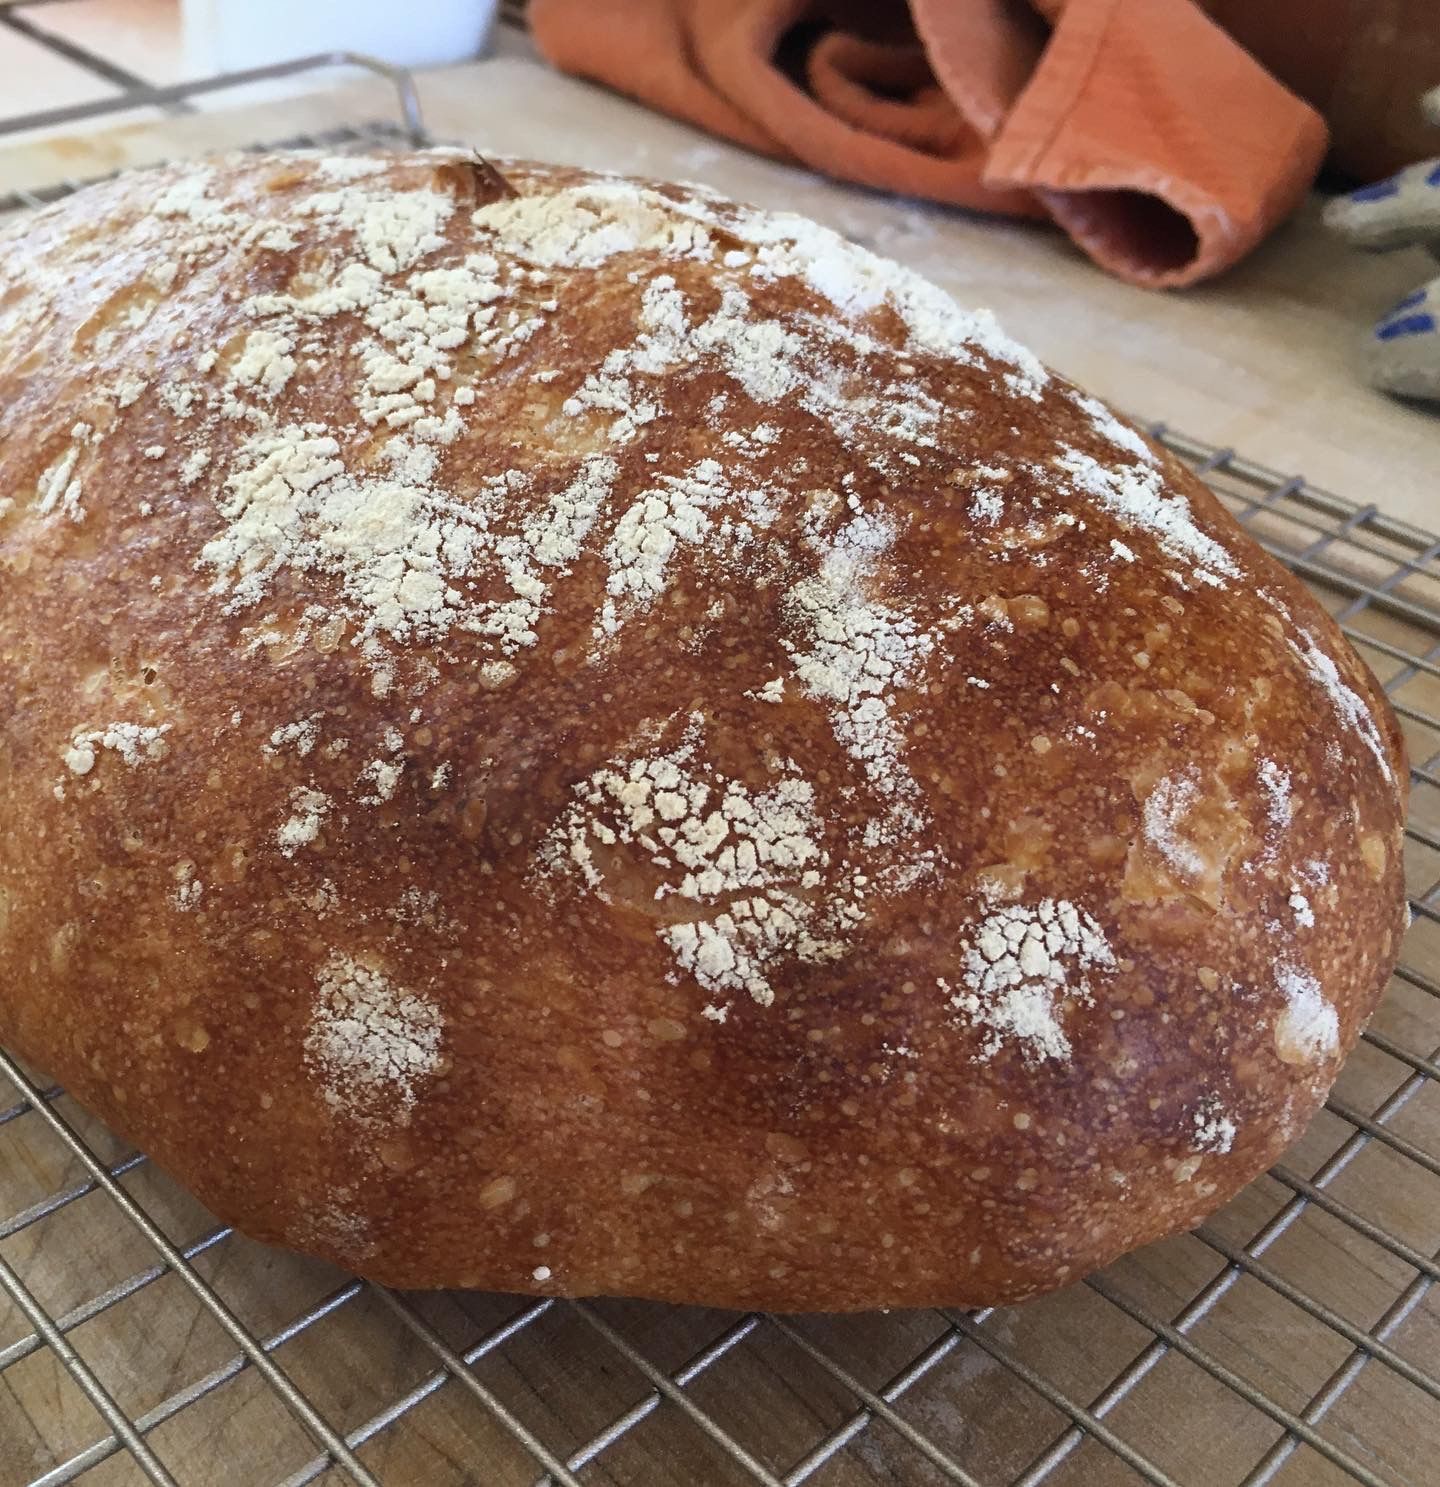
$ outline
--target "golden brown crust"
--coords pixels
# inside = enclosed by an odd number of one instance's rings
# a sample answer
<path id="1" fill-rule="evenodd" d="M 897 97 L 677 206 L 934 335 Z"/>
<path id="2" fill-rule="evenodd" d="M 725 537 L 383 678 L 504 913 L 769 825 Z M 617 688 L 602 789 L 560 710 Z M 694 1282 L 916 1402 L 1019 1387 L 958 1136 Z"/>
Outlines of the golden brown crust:
<path id="1" fill-rule="evenodd" d="M 1313 1114 L 1389 976 L 1402 926 L 1403 744 L 1382 693 L 1322 610 L 1175 461 L 914 278 L 812 227 L 679 190 L 506 164 L 516 200 L 457 157 L 351 163 L 255 157 L 124 177 L 44 211 L 0 239 L 0 1035 L 161 1161 L 227 1221 L 397 1285 L 620 1293 L 777 1310 L 1008 1301 L 1063 1283 L 1134 1245 L 1194 1223 L 1270 1163 Z"/>

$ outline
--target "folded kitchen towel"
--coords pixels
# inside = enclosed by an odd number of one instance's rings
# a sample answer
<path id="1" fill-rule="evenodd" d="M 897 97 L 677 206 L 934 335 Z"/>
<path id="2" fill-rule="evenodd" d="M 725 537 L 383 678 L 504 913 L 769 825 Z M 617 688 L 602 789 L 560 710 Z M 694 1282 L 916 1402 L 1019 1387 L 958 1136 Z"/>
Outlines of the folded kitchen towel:
<path id="1" fill-rule="evenodd" d="M 1299 203 L 1325 154 L 1326 132 L 1320 116 L 1282 86 L 1190 0 L 719 0 L 532 0 L 528 15 L 537 44 L 551 62 L 758 151 L 865 185 L 1007 215 L 1054 219 L 1099 265 L 1132 282 L 1157 287 L 1191 284 L 1235 264 Z"/>

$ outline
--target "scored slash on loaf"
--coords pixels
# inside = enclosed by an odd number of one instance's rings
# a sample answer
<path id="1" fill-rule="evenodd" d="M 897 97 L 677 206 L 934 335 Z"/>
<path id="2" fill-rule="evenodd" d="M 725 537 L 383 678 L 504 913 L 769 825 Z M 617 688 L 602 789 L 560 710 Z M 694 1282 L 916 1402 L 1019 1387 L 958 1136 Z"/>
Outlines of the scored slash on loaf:
<path id="1" fill-rule="evenodd" d="M 998 1302 L 1035 1294 L 1206 1215 L 1274 1159 L 1314 1113 L 1385 984 L 1402 932 L 1403 743 L 1381 692 L 1322 610 L 1171 457 L 926 281 L 811 224 L 686 188 L 443 151 L 377 157 L 240 156 L 119 177 L 35 214 L 0 235 L 0 898 L 0 1035 L 155 1157 L 228 1222 L 396 1285 L 635 1295 L 774 1310 Z"/>

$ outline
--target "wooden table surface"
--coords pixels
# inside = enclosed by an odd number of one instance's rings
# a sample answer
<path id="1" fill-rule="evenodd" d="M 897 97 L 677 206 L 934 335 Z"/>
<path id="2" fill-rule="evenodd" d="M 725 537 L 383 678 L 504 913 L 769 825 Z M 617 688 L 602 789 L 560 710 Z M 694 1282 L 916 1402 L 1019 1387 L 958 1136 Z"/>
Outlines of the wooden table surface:
<path id="1" fill-rule="evenodd" d="M 742 153 L 539 67 L 512 41 L 509 56 L 427 75 L 420 86 L 431 130 L 482 149 L 697 180 L 759 203 L 801 210 L 937 279 L 965 303 L 988 305 L 1046 360 L 1115 403 L 1434 529 L 1438 418 L 1381 398 L 1352 378 L 1348 351 L 1366 324 L 1434 267 L 1415 255 L 1361 260 L 1329 242 L 1309 209 L 1236 273 L 1214 287 L 1167 297 L 1128 288 L 1099 274 L 1058 235 L 847 189 Z M 155 1253 L 101 1195 L 82 1195 L 20 1227 L 13 1218 L 84 1176 L 34 1113 L 0 1124 L 0 1253 L 55 1317 L 152 1266 Z M 486 1385 L 544 1439 L 572 1450 L 649 1392 L 649 1383 L 577 1314 L 556 1307 L 479 1365 Z M 94 137 L 0 150 L 0 190 L 394 113 L 386 88 L 368 80 L 283 104 L 193 116 Z M 690 1397 L 782 1472 L 818 1439 L 853 1418 L 856 1400 L 801 1347 L 767 1323 L 692 1387 Z M 1172 1352 L 1108 1421 L 1122 1437 L 1181 1482 L 1206 1487 L 1238 1482 L 1281 1432 L 1273 1421 Z M 1065 1429 L 1065 1415 L 968 1341 L 905 1397 L 902 1414 L 987 1483 L 1007 1482 Z M 172 1274 L 74 1330 L 71 1337 L 132 1417 L 156 1407 L 209 1370 L 233 1367 L 235 1347 Z M 284 1345 L 277 1358 L 341 1430 L 354 1428 L 433 1374 L 433 1357 L 378 1297 L 361 1294 Z M 254 1487 L 302 1470 L 315 1449 L 252 1367 L 157 1428 L 150 1439 L 186 1487 Z M 1349 1356 L 1350 1342 L 1251 1276 L 1220 1301 L 1194 1335 L 1213 1357 L 1296 1411 Z M 534 1482 L 536 1469 L 471 1394 L 452 1382 L 365 1446 L 360 1456 L 385 1484 L 472 1487 Z M 987 1337 L 1083 1403 L 1147 1346 L 1149 1331 L 1080 1285 L 1052 1298 L 989 1319 Z M 1417 1271 L 1352 1227 L 1311 1207 L 1266 1254 L 1287 1282 L 1363 1329 L 1377 1326 Z M 0 1374 L 0 1487 L 28 1482 L 107 1434 L 50 1350 L 39 1347 Z M 1194 1235 L 1156 1245 L 1111 1268 L 1106 1283 L 1168 1320 L 1221 1268 L 1224 1245 L 1244 1245 L 1295 1198 L 1293 1189 L 1267 1176 Z M 1431 1483 L 1440 1448 L 1437 1401 L 1371 1364 L 1323 1429 L 1388 1483 Z M 196 1266 L 260 1336 L 347 1285 L 339 1273 L 230 1237 L 197 1255 Z M 665 1404 L 585 1471 L 584 1482 L 697 1487 L 751 1480 L 676 1406 Z M 1355 1160 L 1332 1191 L 1425 1256 L 1440 1247 L 1440 1183 L 1376 1143 Z M 934 1312 L 805 1321 L 801 1333 L 875 1389 L 947 1328 Z M 609 1303 L 600 1312 L 659 1367 L 670 1371 L 735 1320 L 700 1311 Z M 928 1487 L 942 1476 L 886 1426 L 875 1426 L 810 1480 L 828 1487 Z M 513 1298 L 447 1295 L 423 1299 L 419 1311 L 457 1348 L 519 1310 Z M 1425 1059 L 1440 1041 L 1440 1000 L 1398 983 L 1374 1026 Z M 142 1165 L 125 1182 L 178 1242 L 193 1243 L 212 1221 L 160 1174 Z M 1400 1088 L 1411 1069 L 1365 1044 L 1342 1075 L 1341 1098 L 1367 1113 Z M 1401 1355 L 1432 1371 L 1440 1354 L 1440 1312 L 1431 1293 L 1387 1336 Z M 1069 1487 L 1106 1487 L 1141 1480 L 1092 1440 L 1048 1480 Z M 1286 1161 L 1303 1179 L 1343 1147 L 1353 1128 L 1323 1114 Z M 1440 1169 L 1440 1087 L 1430 1085 L 1405 1111 L 1404 1135 Z M 1329 1487 L 1349 1478 L 1305 1449 L 1274 1478 L 1288 1487 Z M 1440 923 L 1418 923 L 1411 958 L 1440 984 Z M 24 1315 L 0 1300 L 0 1362 L 31 1333 Z M 115 1456 L 80 1480 L 105 1487 L 141 1482 L 138 1468 Z M 1386 643 L 1418 649 L 1434 639 L 1374 615 L 1365 620 Z M 1440 875 L 1440 853 L 1415 847 L 1412 888 L 1425 893 Z M 1413 706 L 1440 716 L 1440 683 L 1422 674 L 1405 694 Z M 1440 790 L 1416 793 L 1417 820 L 1440 834 Z M 1411 724 L 1412 746 L 1421 758 L 1440 750 L 1440 732 Z M 64 1101 L 108 1161 L 122 1150 Z M 1379 652 L 1369 657 L 1385 677 L 1397 668 Z"/>

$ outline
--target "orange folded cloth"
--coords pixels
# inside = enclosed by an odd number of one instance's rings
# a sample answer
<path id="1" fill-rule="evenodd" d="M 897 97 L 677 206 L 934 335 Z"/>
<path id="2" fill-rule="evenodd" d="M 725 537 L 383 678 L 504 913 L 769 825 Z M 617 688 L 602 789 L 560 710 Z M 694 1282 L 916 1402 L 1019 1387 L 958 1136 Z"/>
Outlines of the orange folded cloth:
<path id="1" fill-rule="evenodd" d="M 1237 262 L 1297 206 L 1325 154 L 1326 132 L 1321 117 L 1279 83 L 1189 0 L 875 0 L 531 0 L 529 20 L 541 53 L 562 70 L 591 78 L 747 147 L 859 183 L 995 213 L 1053 219 L 1103 268 L 1140 285 L 1163 287 L 1192 284 Z"/>

